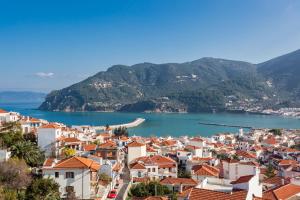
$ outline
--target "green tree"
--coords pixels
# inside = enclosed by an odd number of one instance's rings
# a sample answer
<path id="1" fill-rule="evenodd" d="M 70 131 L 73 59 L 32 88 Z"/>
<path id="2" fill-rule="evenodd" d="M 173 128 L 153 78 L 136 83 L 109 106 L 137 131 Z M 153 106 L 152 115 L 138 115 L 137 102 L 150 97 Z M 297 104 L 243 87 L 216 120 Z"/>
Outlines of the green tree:
<path id="1" fill-rule="evenodd" d="M 229 158 L 227 154 L 222 154 L 224 153 L 220 154 L 217 154 L 217 158 L 221 160 L 224 160 Z"/>
<path id="2" fill-rule="evenodd" d="M 119 127 L 115 129 L 114 132 L 115 136 L 119 137 L 120 136 L 128 136 L 129 135 L 128 131 L 126 127 Z"/>
<path id="3" fill-rule="evenodd" d="M 275 176 L 275 174 L 276 176 L 275 171 L 272 165 L 270 163 L 267 168 L 266 174 L 265 172 L 266 177 L 270 178 Z"/>
<path id="4" fill-rule="evenodd" d="M 8 190 L 14 190 L 18 192 L 25 188 L 30 184 L 31 180 L 30 172 L 24 160 L 14 159 L 10 159 L 6 162 L 1 162 L 0 165 L 0 185 L 2 185 L 4 189 L 9 192 Z"/>
<path id="5" fill-rule="evenodd" d="M 76 150 L 71 148 L 69 148 L 67 147 L 63 149 L 63 154 L 64 152 L 65 157 L 70 157 L 75 155 L 76 154 Z"/>
<path id="6" fill-rule="evenodd" d="M 236 160 L 240 160 L 238 156 L 235 154 L 233 154 L 232 157 L 232 159 Z"/>
<path id="7" fill-rule="evenodd" d="M 58 200 L 60 199 L 59 192 L 59 186 L 53 179 L 47 178 L 48 179 L 42 178 L 36 178 L 38 179 L 34 179 L 31 184 L 27 187 L 25 195 L 26 199 L 27 200 Z"/>
<path id="8" fill-rule="evenodd" d="M 112 178 L 108 175 L 105 173 L 101 173 L 99 176 L 99 180 L 100 180 L 105 184 L 107 184 L 111 182 L 112 180 Z"/>
<path id="9" fill-rule="evenodd" d="M 0 200 L 17 200 L 18 198 L 18 196 L 16 190 L 14 190 L 6 188 L 0 187 Z"/>
<path id="10" fill-rule="evenodd" d="M 42 165 L 45 159 L 45 157 L 43 153 L 40 149 L 36 144 L 29 141 L 20 141 L 11 146 L 11 151 L 12 157 L 16 157 L 20 159 L 24 159 L 27 164 L 32 167 L 36 167 Z"/>
<path id="11" fill-rule="evenodd" d="M 268 131 L 272 133 L 275 135 L 281 136 L 282 134 L 281 130 L 279 129 L 272 129 Z"/>
<path id="12" fill-rule="evenodd" d="M 167 186 L 163 185 L 158 182 L 154 181 L 151 181 L 147 183 L 140 183 L 132 186 L 129 192 L 129 196 L 132 197 L 140 197 L 157 196 L 168 196 L 173 195 L 173 191 L 169 190 Z"/>
<path id="13" fill-rule="evenodd" d="M 290 147 L 297 150 L 300 150 L 300 143 L 298 144 L 296 144 L 292 146 Z"/>
<path id="14" fill-rule="evenodd" d="M 35 134 L 31 132 L 31 133 L 24 134 L 23 136 L 24 140 L 29 141 L 33 143 L 37 143 L 37 138 Z"/>
<path id="15" fill-rule="evenodd" d="M 179 168 L 178 171 L 178 178 L 191 178 L 191 173 L 184 170 L 185 169 Z"/>
<path id="16" fill-rule="evenodd" d="M 19 141 L 23 141 L 25 139 L 23 139 L 21 126 L 19 123 L 13 122 L 9 122 L 11 123 L 5 123 L 1 129 L 0 132 L 0 145 L 3 147 L 9 148 L 10 147 L 15 143 Z"/>

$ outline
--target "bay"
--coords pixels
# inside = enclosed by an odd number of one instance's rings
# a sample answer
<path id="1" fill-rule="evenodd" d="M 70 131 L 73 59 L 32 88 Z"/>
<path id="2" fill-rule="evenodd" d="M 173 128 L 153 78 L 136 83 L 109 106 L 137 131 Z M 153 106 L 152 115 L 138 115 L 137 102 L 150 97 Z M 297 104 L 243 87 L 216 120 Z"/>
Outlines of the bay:
<path id="1" fill-rule="evenodd" d="M 238 128 L 230 127 L 216 126 L 199 124 L 199 122 L 206 123 L 212 123 L 234 125 L 255 127 L 256 128 L 277 128 L 300 129 L 300 120 L 295 118 L 290 118 L 279 116 L 239 113 L 199 113 L 195 114 L 163 113 L 121 113 L 115 112 L 111 113 L 105 112 L 51 112 L 36 110 L 40 103 L 9 103 L 5 104 L 0 104 L 0 108 L 10 111 L 14 111 L 19 112 L 23 115 L 45 119 L 52 122 L 61 122 L 67 125 L 106 125 L 121 124 L 130 122 L 139 117 L 146 119 L 144 123 L 137 127 L 129 129 L 130 135 L 149 136 L 172 136 L 174 137 L 183 135 L 196 136 L 194 135 L 208 136 L 222 132 L 238 132 Z"/>

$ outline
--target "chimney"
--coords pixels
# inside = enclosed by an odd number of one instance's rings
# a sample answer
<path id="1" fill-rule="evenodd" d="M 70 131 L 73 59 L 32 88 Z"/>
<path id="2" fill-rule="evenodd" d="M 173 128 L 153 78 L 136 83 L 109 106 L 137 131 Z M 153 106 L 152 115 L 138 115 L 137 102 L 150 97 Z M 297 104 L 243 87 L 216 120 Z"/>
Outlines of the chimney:
<path id="1" fill-rule="evenodd" d="M 284 178 L 281 178 L 281 185 L 284 185 L 285 183 L 285 182 Z"/>

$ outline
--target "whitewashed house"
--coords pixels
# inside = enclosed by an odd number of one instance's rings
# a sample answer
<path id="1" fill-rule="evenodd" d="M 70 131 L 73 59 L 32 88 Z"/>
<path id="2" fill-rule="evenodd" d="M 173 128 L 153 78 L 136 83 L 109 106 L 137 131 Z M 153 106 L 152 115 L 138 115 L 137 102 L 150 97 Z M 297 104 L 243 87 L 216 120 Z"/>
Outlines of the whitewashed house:
<path id="1" fill-rule="evenodd" d="M 127 162 L 128 164 L 135 159 L 140 157 L 145 156 L 147 155 L 146 146 L 147 145 L 136 141 L 134 141 L 132 142 L 127 145 L 128 149 L 128 153 Z"/>
<path id="2" fill-rule="evenodd" d="M 98 179 L 98 171 L 100 168 L 100 164 L 93 160 L 81 157 L 72 157 L 59 161 L 53 160 L 55 159 L 48 158 L 45 162 L 42 169 L 44 178 L 51 178 L 60 185 L 59 190 L 61 198 L 66 198 L 67 192 L 75 192 L 75 196 L 80 199 L 91 199 L 96 197 L 98 193 L 97 187 Z"/>

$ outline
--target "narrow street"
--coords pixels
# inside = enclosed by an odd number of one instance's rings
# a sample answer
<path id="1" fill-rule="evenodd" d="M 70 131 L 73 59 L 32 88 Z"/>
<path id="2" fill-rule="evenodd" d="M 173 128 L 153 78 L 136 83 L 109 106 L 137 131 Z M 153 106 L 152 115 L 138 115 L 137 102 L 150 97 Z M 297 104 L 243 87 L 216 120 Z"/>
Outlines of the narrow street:
<path id="1" fill-rule="evenodd" d="M 123 197 L 126 191 L 126 189 L 130 181 L 130 175 L 129 170 L 127 166 L 126 165 L 123 169 L 122 173 L 121 178 L 123 181 L 122 187 L 120 189 L 116 198 L 114 199 L 119 200 L 123 200 Z"/>

